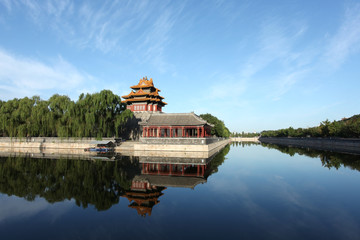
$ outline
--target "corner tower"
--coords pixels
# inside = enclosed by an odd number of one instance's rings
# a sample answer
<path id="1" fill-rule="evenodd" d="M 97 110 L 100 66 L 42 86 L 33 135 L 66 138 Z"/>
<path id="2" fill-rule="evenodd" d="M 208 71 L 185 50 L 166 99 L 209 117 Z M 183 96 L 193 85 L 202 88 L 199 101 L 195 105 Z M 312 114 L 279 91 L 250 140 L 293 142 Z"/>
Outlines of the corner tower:
<path id="1" fill-rule="evenodd" d="M 134 112 L 162 112 L 162 108 L 168 103 L 162 101 L 165 98 L 159 95 L 160 90 L 154 87 L 153 81 L 151 78 L 149 80 L 145 77 L 141 79 L 137 85 L 131 86 L 132 91 L 127 95 L 122 96 L 123 100 L 122 102 L 127 104 L 127 109 L 128 109 Z"/>

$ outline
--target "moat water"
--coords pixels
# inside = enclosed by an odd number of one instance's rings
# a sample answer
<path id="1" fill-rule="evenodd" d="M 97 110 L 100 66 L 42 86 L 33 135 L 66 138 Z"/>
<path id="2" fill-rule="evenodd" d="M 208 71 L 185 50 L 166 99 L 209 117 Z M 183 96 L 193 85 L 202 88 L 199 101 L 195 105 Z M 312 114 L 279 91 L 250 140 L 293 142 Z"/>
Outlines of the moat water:
<path id="1" fill-rule="evenodd" d="M 360 239 L 360 193 L 359 189 L 360 177 L 360 156 L 270 145 L 250 144 L 233 144 L 226 147 L 211 159 L 170 159 L 119 156 L 111 158 L 111 161 L 34 158 L 30 155 L 19 157 L 0 157 L 0 239 L 213 239 Z"/>

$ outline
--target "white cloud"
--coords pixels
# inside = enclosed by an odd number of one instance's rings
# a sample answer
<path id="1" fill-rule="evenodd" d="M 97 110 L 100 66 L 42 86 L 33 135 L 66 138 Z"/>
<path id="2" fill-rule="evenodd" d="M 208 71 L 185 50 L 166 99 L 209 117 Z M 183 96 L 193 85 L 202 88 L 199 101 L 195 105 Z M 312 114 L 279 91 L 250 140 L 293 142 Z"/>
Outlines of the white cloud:
<path id="1" fill-rule="evenodd" d="M 274 100 L 280 100 L 283 95 L 290 91 L 297 82 L 304 78 L 304 76 L 310 71 L 306 69 L 302 69 L 297 71 L 293 71 L 278 78 L 274 81 L 274 90 L 271 92 L 270 97 Z"/>
<path id="2" fill-rule="evenodd" d="M 16 97 L 31 96 L 43 93 L 44 95 L 48 91 L 55 91 L 59 90 L 71 92 L 75 88 L 77 88 L 86 82 L 91 83 L 95 79 L 86 73 L 82 73 L 69 63 L 60 57 L 50 64 L 43 63 L 37 60 L 16 56 L 0 49 L 0 94 L 3 100 Z"/>
<path id="3" fill-rule="evenodd" d="M 57 1 L 53 2 L 49 1 L 44 4 L 42 2 L 25 0 L 24 1 L 6 2 L 3 3 L 7 9 L 16 9 L 26 16 L 34 23 L 42 29 L 53 31 L 61 40 L 81 49 L 88 49 L 101 52 L 107 54 L 120 53 L 124 57 L 142 63 L 150 63 L 161 72 L 167 71 L 170 67 L 164 55 L 165 50 L 171 40 L 171 32 L 183 10 L 185 6 L 185 3 L 174 4 L 170 2 L 136 1 L 102 1 L 101 4 L 96 2 L 74 2 L 67 0 Z M 10 10 L 7 11 L 11 14 Z"/>
<path id="4" fill-rule="evenodd" d="M 0 3 L 4 5 L 8 12 L 9 11 L 10 12 L 12 8 L 11 0 L 1 0 Z"/>
<path id="5" fill-rule="evenodd" d="M 346 9 L 344 18 L 342 23 L 337 32 L 331 39 L 325 54 L 325 57 L 331 66 L 336 68 L 343 64 L 349 56 L 359 51 L 360 49 L 360 4 L 357 4 L 350 6 Z"/>

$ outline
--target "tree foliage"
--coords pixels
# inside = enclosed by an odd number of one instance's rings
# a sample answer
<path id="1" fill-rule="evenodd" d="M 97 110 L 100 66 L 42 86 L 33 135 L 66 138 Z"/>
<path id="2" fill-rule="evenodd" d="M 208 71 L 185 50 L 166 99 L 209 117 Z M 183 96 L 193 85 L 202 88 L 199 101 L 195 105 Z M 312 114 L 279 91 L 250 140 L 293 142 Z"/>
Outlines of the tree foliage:
<path id="1" fill-rule="evenodd" d="M 213 124 L 214 126 L 211 131 L 211 134 L 216 136 L 219 137 L 226 137 L 226 138 L 230 136 L 230 132 L 228 128 L 227 128 L 222 120 L 220 120 L 216 117 L 208 113 L 206 114 L 201 114 L 200 117 L 207 121 L 209 123 Z"/>
<path id="2" fill-rule="evenodd" d="M 321 122 L 319 126 L 315 127 L 307 128 L 301 128 L 295 129 L 291 127 L 284 129 L 265 131 L 261 132 L 261 137 L 332 137 L 355 138 L 360 138 L 360 113 L 359 115 L 355 115 L 349 118 L 343 119 L 339 121 L 335 121 L 331 122 L 328 120 Z"/>
<path id="3" fill-rule="evenodd" d="M 37 96 L 30 98 L 15 99 L 4 102 L 0 101 L 0 136 L 9 137 L 28 137 L 26 136 L 39 137 L 98 137 L 96 138 L 119 136 L 124 130 L 125 123 L 132 115 L 131 110 L 125 110 L 125 106 L 121 102 L 121 98 L 117 95 L 113 94 L 110 90 L 104 90 L 100 92 L 92 94 L 81 94 L 76 102 L 73 101 L 67 96 L 55 94 L 48 100 L 42 100 Z"/>
<path id="4" fill-rule="evenodd" d="M 236 132 L 233 132 L 229 135 L 232 137 L 248 137 L 246 138 L 256 137 L 260 136 L 260 133 L 255 132 L 251 133 L 245 133 L 244 131 L 240 133 Z"/>

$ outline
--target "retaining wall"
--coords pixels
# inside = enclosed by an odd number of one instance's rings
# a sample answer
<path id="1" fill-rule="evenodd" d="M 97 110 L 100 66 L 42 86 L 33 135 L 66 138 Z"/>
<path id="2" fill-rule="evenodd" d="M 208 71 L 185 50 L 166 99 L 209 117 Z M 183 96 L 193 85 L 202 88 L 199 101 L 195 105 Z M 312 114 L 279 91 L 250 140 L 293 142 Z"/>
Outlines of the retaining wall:
<path id="1" fill-rule="evenodd" d="M 191 152 L 204 151 L 211 151 L 216 148 L 225 146 L 226 145 L 232 140 L 228 139 L 215 139 L 215 138 L 211 140 L 212 143 L 207 144 L 203 143 L 193 144 L 189 143 L 185 144 L 176 144 L 173 142 L 167 143 L 168 139 L 163 139 L 165 141 L 161 141 L 162 139 L 157 139 L 158 141 L 157 142 L 152 144 L 146 143 L 141 142 L 134 144 L 134 151 L 187 151 Z M 190 140 L 194 140 L 196 139 L 192 139 Z"/>
<path id="2" fill-rule="evenodd" d="M 265 143 L 270 143 L 282 145 L 287 145 L 301 147 L 307 147 L 322 150 L 335 151 L 340 152 L 355 153 L 360 154 L 360 139 L 356 139 L 334 138 L 289 138 L 285 137 L 281 138 L 281 137 L 277 138 L 273 137 L 261 137 L 258 141 Z"/>
<path id="3" fill-rule="evenodd" d="M 68 138 L 70 139 L 52 138 L 0 138 L 0 148 L 38 148 L 65 149 L 82 149 L 96 146 L 96 139 L 76 139 Z M 115 140 L 113 139 L 103 139 L 106 140 Z"/>
<path id="4" fill-rule="evenodd" d="M 206 145 L 221 141 L 225 139 L 226 138 L 162 138 L 145 138 L 141 137 L 139 141 L 140 143 L 151 144 L 163 144 L 168 145 L 172 144 L 179 145 Z"/>

